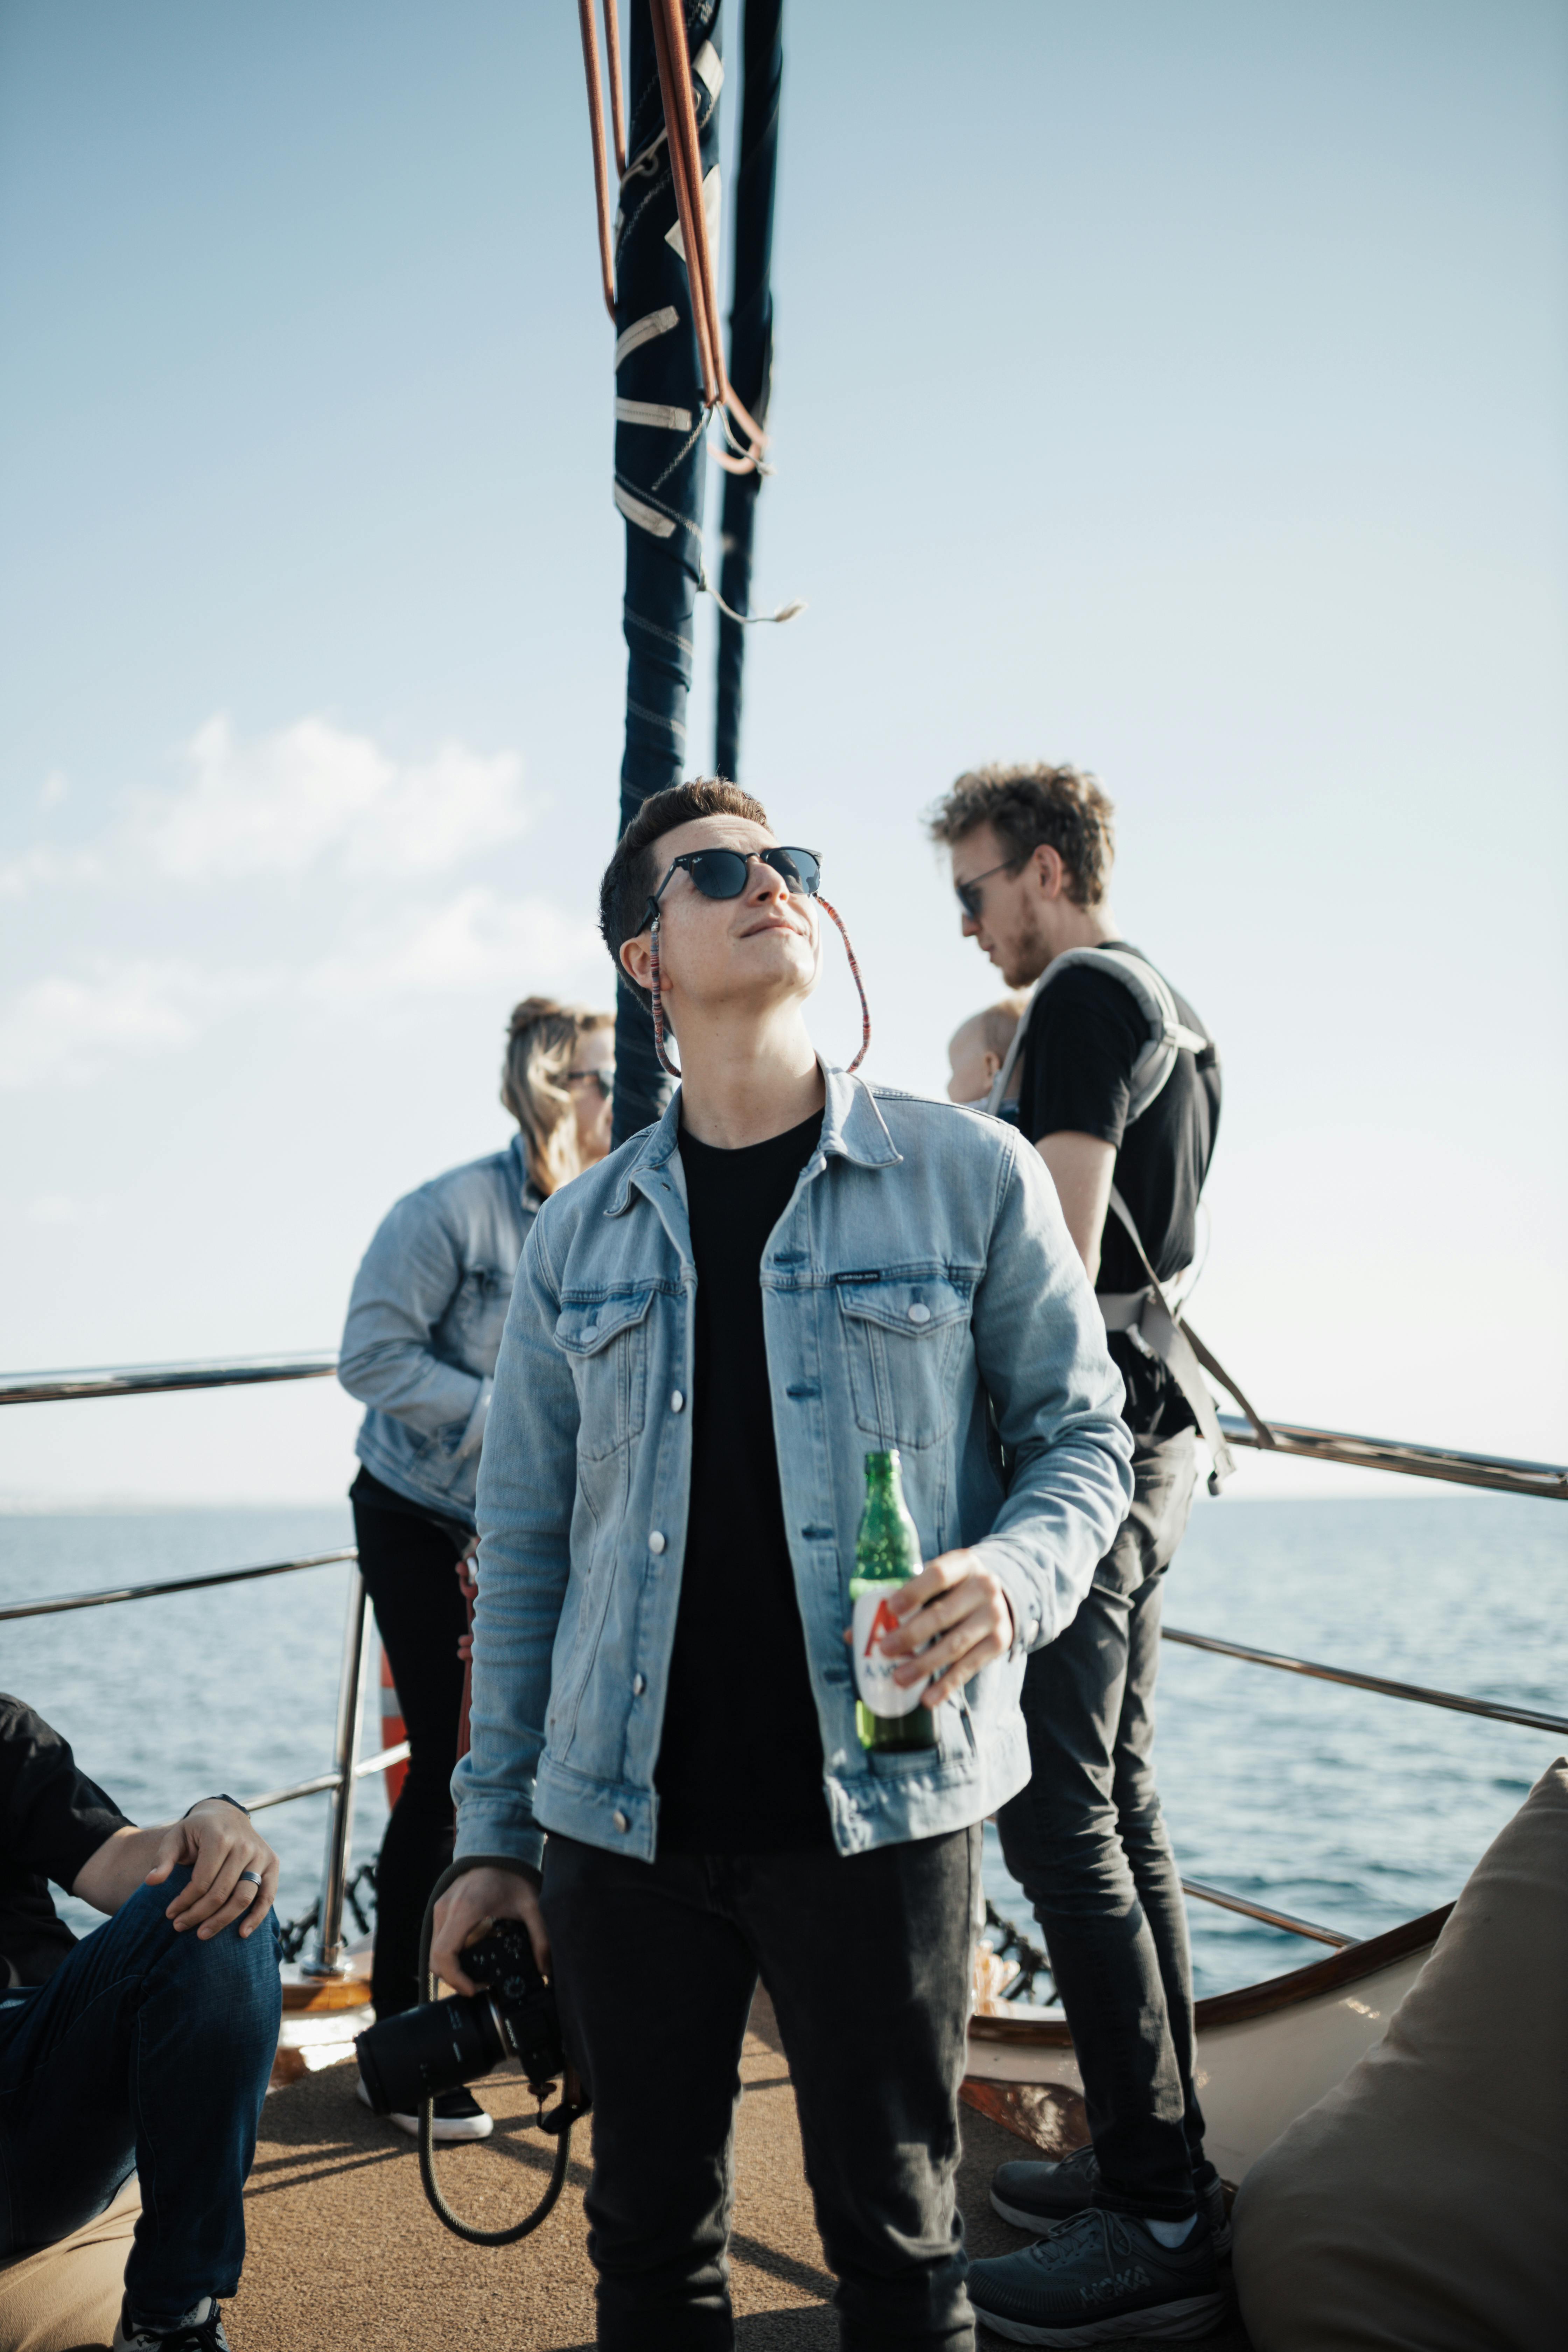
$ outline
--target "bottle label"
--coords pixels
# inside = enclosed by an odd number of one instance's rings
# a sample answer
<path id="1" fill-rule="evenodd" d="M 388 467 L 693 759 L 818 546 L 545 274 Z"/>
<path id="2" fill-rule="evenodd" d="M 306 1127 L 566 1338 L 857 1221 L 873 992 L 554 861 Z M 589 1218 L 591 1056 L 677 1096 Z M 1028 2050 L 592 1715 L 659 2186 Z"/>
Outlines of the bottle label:
<path id="1" fill-rule="evenodd" d="M 910 1714 L 918 1705 L 929 1677 L 906 1686 L 894 1681 L 894 1668 L 905 1663 L 903 1657 L 885 1658 L 881 1644 L 899 1623 L 889 1602 L 899 1587 L 883 1581 L 861 1591 L 853 1602 L 852 1645 L 858 1696 L 873 1715 L 893 1718 Z"/>

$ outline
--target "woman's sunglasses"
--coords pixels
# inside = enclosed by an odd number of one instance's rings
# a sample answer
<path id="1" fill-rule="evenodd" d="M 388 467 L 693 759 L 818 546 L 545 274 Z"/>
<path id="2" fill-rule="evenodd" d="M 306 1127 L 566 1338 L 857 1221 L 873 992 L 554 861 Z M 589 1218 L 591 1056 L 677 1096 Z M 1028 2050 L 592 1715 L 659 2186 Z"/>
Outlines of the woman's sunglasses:
<path id="1" fill-rule="evenodd" d="M 685 854 L 673 860 L 656 893 L 649 899 L 644 920 L 645 928 L 656 919 L 661 898 L 677 871 L 686 870 L 700 894 L 713 901 L 738 898 L 745 889 L 750 864 L 755 859 L 779 874 L 791 894 L 811 898 L 818 895 L 821 868 L 817 855 L 799 847 L 775 846 L 759 852 L 744 853 L 733 849 L 717 848 Z"/>
<path id="2" fill-rule="evenodd" d="M 612 1100 L 615 1073 L 612 1066 L 608 1070 L 602 1066 L 592 1069 L 570 1069 L 564 1074 L 568 1083 L 588 1081 L 596 1087 L 603 1100 Z"/>

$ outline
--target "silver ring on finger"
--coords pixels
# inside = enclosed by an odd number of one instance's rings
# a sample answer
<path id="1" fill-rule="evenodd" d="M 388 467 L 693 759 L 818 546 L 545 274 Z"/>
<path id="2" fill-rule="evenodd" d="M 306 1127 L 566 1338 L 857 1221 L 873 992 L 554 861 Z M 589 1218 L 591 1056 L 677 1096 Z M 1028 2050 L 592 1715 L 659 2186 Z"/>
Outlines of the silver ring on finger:
<path id="1" fill-rule="evenodd" d="M 253 1870 L 247 1869 L 240 1872 L 237 1876 L 241 1882 L 250 1883 L 258 1889 L 262 1886 L 262 1874 Z"/>

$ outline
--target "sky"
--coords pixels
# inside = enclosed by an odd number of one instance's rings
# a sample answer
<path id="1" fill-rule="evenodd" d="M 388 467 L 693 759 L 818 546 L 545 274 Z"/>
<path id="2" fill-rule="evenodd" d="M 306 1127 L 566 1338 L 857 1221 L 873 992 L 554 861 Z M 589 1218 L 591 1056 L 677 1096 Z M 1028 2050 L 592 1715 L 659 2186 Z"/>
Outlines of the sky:
<path id="1" fill-rule="evenodd" d="M 1277 1417 L 1538 1458 L 1564 1459 L 1564 619 L 1568 610 L 1568 18 L 1546 0 L 997 1 L 984 11 L 790 0 L 779 188 L 774 457 L 759 518 L 757 602 L 808 608 L 751 643 L 742 776 L 789 836 L 818 848 L 868 978 L 876 1076 L 940 1091 L 949 1031 L 995 993 L 919 821 L 958 771 L 987 758 L 1070 759 L 1097 772 L 1118 806 L 1117 919 L 1194 1002 L 1221 1044 L 1226 1087 L 1196 1327 Z M 614 830 L 622 719 L 621 523 L 611 506 L 611 333 L 601 302 L 576 12 L 558 5 L 4 0 L 0 45 L 0 1365 L 17 1370 L 332 1348 L 359 1255 L 394 1198 L 507 1138 L 496 1082 L 509 1006 L 541 987 L 609 1001 L 593 905 Z M 321 1383 L 0 1414 L 0 1504 L 329 1499 L 349 1478 L 355 1408 Z M 858 1036 L 850 983 L 834 971 L 812 1016 L 822 1049 L 847 1060 Z M 1329 1472 L 1247 1463 L 1230 1492 L 1330 1492 Z M 700 618 L 692 763 L 711 752 L 711 628 Z"/>

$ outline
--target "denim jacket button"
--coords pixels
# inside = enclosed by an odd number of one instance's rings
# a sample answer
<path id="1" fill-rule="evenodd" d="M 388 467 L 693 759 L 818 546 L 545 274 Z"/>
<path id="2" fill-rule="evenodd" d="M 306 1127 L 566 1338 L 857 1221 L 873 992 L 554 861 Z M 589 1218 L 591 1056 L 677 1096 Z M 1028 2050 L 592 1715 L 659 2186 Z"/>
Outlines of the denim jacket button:
<path id="1" fill-rule="evenodd" d="M 622 1811 L 617 1809 L 612 1815 L 613 1825 L 618 1832 L 625 1833 L 629 1828 L 628 1816 Z"/>
<path id="2" fill-rule="evenodd" d="M 640 1696 L 645 1691 L 647 1686 L 646 1678 L 640 1672 L 633 1678 L 632 1688 L 635 1696 Z"/>
<path id="3" fill-rule="evenodd" d="M 672 1412 L 679 1413 L 684 1409 L 685 1400 L 683 1392 L 678 1389 L 670 1392 L 669 1408 Z"/>
<path id="4" fill-rule="evenodd" d="M 656 1556 L 662 1555 L 667 1548 L 667 1538 L 662 1531 L 656 1529 L 650 1533 L 648 1539 L 648 1550 Z"/>
<path id="5" fill-rule="evenodd" d="M 908 1320 L 917 1325 L 922 1325 L 931 1319 L 931 1309 L 922 1303 L 918 1301 L 910 1306 L 907 1311 Z"/>

